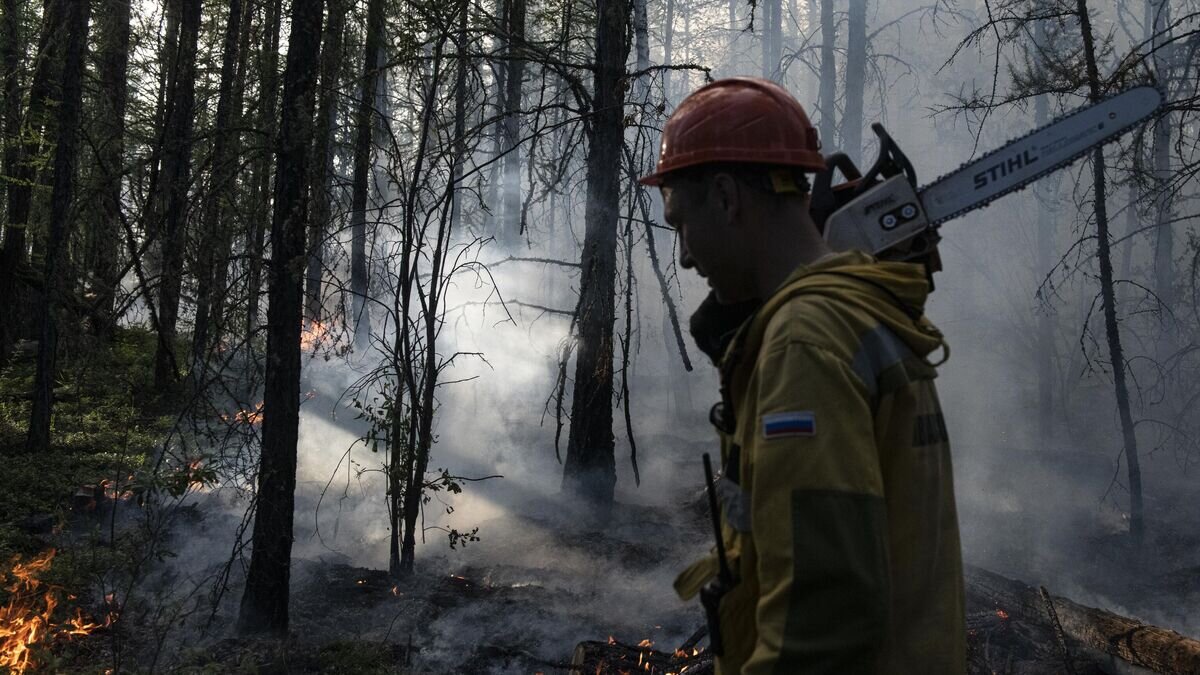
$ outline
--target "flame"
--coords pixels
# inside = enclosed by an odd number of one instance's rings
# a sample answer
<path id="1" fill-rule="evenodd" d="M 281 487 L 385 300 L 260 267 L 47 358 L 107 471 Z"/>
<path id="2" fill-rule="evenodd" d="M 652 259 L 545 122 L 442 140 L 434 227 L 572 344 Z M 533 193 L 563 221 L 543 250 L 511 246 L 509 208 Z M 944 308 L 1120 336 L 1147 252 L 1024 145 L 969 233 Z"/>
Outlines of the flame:
<path id="1" fill-rule="evenodd" d="M 997 608 L 995 612 L 996 616 L 1003 620 L 1009 620 L 1009 614 L 1005 610 Z"/>
<path id="2" fill-rule="evenodd" d="M 12 580 L 5 588 L 10 597 L 6 605 L 0 608 L 0 666 L 17 675 L 37 666 L 33 651 L 35 647 L 51 638 L 60 637 L 68 639 L 90 634 L 99 628 L 106 627 L 116 620 L 116 612 L 110 612 L 104 624 L 98 624 L 87 619 L 81 610 L 75 608 L 75 615 L 62 623 L 54 623 L 53 614 L 60 603 L 61 588 L 44 582 L 39 578 L 50 568 L 56 549 L 50 549 L 22 564 L 19 556 L 13 558 L 8 576 Z M 68 600 L 73 600 L 74 596 L 67 595 Z"/>
<path id="3" fill-rule="evenodd" d="M 113 501 L 124 501 L 134 497 L 134 492 L 128 488 L 118 491 L 116 481 L 106 479 L 102 479 L 99 484 L 106 498 Z M 126 481 L 126 485 L 132 484 L 134 478 L 131 474 Z"/>
<path id="4" fill-rule="evenodd" d="M 236 424 L 243 424 L 253 426 L 260 424 L 263 417 L 263 402 L 259 402 L 255 406 L 253 410 L 245 409 L 240 410 L 231 416 L 227 414 L 222 414 L 221 417 L 225 422 L 232 422 Z"/>
<path id="5" fill-rule="evenodd" d="M 325 342 L 333 342 L 334 338 L 331 334 L 328 327 L 325 323 L 318 321 L 313 321 L 302 327 L 300 342 L 301 349 L 305 351 L 314 351 Z"/>

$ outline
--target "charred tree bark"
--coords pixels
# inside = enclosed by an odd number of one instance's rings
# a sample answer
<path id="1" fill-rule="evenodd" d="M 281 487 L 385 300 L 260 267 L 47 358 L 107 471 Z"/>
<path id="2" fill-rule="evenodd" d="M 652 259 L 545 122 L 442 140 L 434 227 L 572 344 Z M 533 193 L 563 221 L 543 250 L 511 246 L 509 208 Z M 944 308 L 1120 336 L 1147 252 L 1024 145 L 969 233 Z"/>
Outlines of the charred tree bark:
<path id="1" fill-rule="evenodd" d="M 277 151 L 276 188 L 271 229 L 272 254 L 270 264 L 266 379 L 263 412 L 262 443 L 251 558 L 238 621 L 241 632 L 286 634 L 288 623 L 288 594 L 296 473 L 301 361 L 300 341 L 303 297 L 303 268 L 308 200 L 309 165 L 322 20 L 323 1 L 293 2 Z"/>
<path id="2" fill-rule="evenodd" d="M 5 174 L 13 178 L 7 182 L 7 222 L 3 247 L 0 253 L 0 307 L 9 308 L 4 321 L 0 321 L 0 364 L 5 363 L 18 334 L 25 325 L 25 299 L 18 275 L 28 267 L 28 230 L 33 197 L 33 186 L 44 179 L 39 174 L 37 159 L 51 134 L 48 101 L 53 94 L 58 79 L 56 69 L 65 19 L 63 2 L 53 0 L 46 5 L 27 106 L 23 118 L 19 117 L 19 96 L 7 96 L 8 87 L 18 85 L 15 77 L 19 64 L 21 50 L 5 50 L 6 73 L 14 73 L 6 79 L 5 123 L 8 137 L 18 139 L 23 136 L 26 140 L 5 148 Z M 19 35 L 19 3 L 5 0 L 5 31 L 13 39 Z"/>
<path id="3" fill-rule="evenodd" d="M 351 301 L 355 346 L 361 349 L 366 347 L 370 328 L 368 295 L 370 291 L 367 261 L 367 235 L 366 216 L 371 170 L 371 149 L 375 102 L 382 65 L 384 16 L 382 0 L 369 0 L 368 6 L 364 69 L 355 121 L 355 132 L 351 211 Z"/>
<path id="4" fill-rule="evenodd" d="M 845 104 L 841 127 L 841 150 L 845 152 L 857 163 L 861 163 L 862 155 L 862 138 L 864 107 L 867 41 L 866 30 L 867 0 L 849 0 L 847 44 L 847 55 L 844 86 Z"/>
<path id="5" fill-rule="evenodd" d="M 98 78 L 102 95 L 98 97 L 97 134 L 98 216 L 90 231 L 92 259 L 91 264 L 92 289 L 96 296 L 94 315 L 98 324 L 92 330 L 105 335 L 110 334 L 114 321 L 114 303 L 120 276 L 118 257 L 123 228 L 121 203 L 124 160 L 125 115 L 128 95 L 127 72 L 130 44 L 131 0 L 104 0 L 98 22 L 99 33 L 102 37 L 102 46 L 96 57 Z"/>
<path id="6" fill-rule="evenodd" d="M 199 385 L 203 379 L 212 330 L 213 316 L 212 307 L 217 265 L 226 265 L 227 261 L 221 253 L 224 237 L 221 230 L 227 227 L 225 220 L 231 209 L 238 170 L 236 132 L 232 129 L 234 117 L 241 112 L 234 109 L 235 99 L 234 87 L 240 55 L 239 51 L 242 37 L 242 0 L 229 0 L 216 113 L 209 188 L 201 223 L 196 316 L 193 336 L 192 371 L 194 384 Z"/>
<path id="7" fill-rule="evenodd" d="M 175 344 L 183 273 L 195 107 L 196 58 L 201 14 L 201 0 L 182 0 L 179 41 L 179 50 L 174 61 L 174 70 L 171 74 L 162 147 L 163 160 L 159 187 L 160 209 L 155 214 L 163 219 L 161 225 L 163 268 L 158 297 L 158 336 L 155 359 L 154 381 L 156 389 L 165 390 L 179 378 Z"/>
<path id="8" fill-rule="evenodd" d="M 62 72 L 62 97 L 58 105 L 58 141 L 54 154 L 53 184 L 50 207 L 50 223 L 44 268 L 42 301 L 39 305 L 40 334 L 33 394 L 33 403 L 25 448 L 28 453 L 49 451 L 58 336 L 55 316 L 63 295 L 70 289 L 64 274 L 66 266 L 60 259 L 66 252 L 72 216 L 74 177 L 82 103 L 82 81 L 87 38 L 90 2 L 74 2 L 67 9 L 67 33 Z"/>
<path id="9" fill-rule="evenodd" d="M 331 224 L 334 183 L 334 158 L 333 145 L 337 121 L 337 107 L 345 15 L 343 0 L 328 0 L 328 16 L 322 40 L 319 102 L 317 113 L 313 166 L 314 174 L 311 191 L 312 215 L 310 219 L 308 236 L 309 254 L 307 264 L 305 295 L 305 318 L 309 323 L 323 321 L 322 277 L 324 268 L 324 253 L 326 233 Z"/>
<path id="10" fill-rule="evenodd" d="M 1126 377 L 1126 367 L 1117 318 L 1106 195 L 1105 160 L 1102 147 L 1093 151 L 1094 204 L 1097 230 L 1101 291 L 1106 336 L 1114 381 L 1115 393 L 1123 433 L 1124 453 L 1127 462 L 1130 499 L 1130 535 L 1139 547 L 1144 538 L 1144 523 L 1141 478 L 1139 456 Z M 1093 103 L 1101 101 L 1102 96 L 1097 59 L 1088 9 L 1087 0 L 1077 0 L 1077 10 L 1086 62 L 1089 97 Z"/>
<path id="11" fill-rule="evenodd" d="M 820 78 L 818 108 L 820 112 L 819 129 L 819 136 L 824 148 L 828 151 L 835 147 L 836 111 L 836 62 L 835 49 L 837 37 L 833 5 L 833 0 L 820 0 L 820 10 L 821 40 L 819 73 Z"/>
<path id="12" fill-rule="evenodd" d="M 1147 624 L 1100 609 L 1085 606 L 978 567 L 967 565 L 964 570 L 969 625 L 972 615 L 983 616 L 999 612 L 1003 615 L 1001 621 L 1022 626 L 1030 636 L 1050 636 L 1062 629 L 1060 635 L 1082 663 L 1076 664 L 1076 672 L 1102 672 L 1097 670 L 1084 670 L 1087 665 L 1109 665 L 1096 656 L 1113 657 L 1155 673 L 1200 673 L 1200 643 L 1167 629 Z M 1062 644 L 1033 644 L 1034 650 L 1047 652 L 1047 656 L 1061 658 Z"/>
<path id="13" fill-rule="evenodd" d="M 261 152 L 255 166 L 254 177 L 256 189 L 247 245 L 247 298 L 246 335 L 251 339 L 258 330 L 260 314 L 260 298 L 265 240 L 266 224 L 271 213 L 272 155 L 270 148 L 277 134 L 279 84 L 278 53 L 282 8 L 282 0 L 268 0 L 266 17 L 264 23 L 265 43 L 261 48 L 259 62 L 261 82 L 261 102 L 259 114 L 259 126 L 267 149 Z"/>
<path id="14" fill-rule="evenodd" d="M 593 124 L 589 131 L 585 233 L 581 258 L 580 296 L 577 308 L 577 359 L 563 488 L 568 495 L 597 506 L 608 507 L 612 502 L 616 482 L 613 427 L 613 344 L 617 230 L 620 194 L 619 183 L 623 135 L 623 82 L 629 49 L 627 29 L 631 9 L 628 0 L 600 3 L 596 34 L 596 71 L 593 90 Z"/>

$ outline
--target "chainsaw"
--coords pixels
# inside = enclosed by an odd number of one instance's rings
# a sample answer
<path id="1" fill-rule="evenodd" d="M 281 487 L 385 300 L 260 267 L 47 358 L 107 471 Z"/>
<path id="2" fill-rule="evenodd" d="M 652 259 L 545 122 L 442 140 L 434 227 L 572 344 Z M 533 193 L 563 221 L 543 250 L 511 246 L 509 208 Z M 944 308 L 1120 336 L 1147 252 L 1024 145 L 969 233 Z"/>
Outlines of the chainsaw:
<path id="1" fill-rule="evenodd" d="M 984 206 L 1005 195 L 1021 189 L 1052 172 L 1071 164 L 1090 150 L 1109 141 L 1151 116 L 1164 102 L 1160 90 L 1150 86 L 1139 86 L 1069 113 L 964 165 L 924 187 L 918 188 L 915 168 L 881 124 L 871 125 L 880 142 L 879 157 L 864 175 L 844 152 L 826 156 L 826 169 L 814 176 L 810 211 L 833 251 L 859 249 L 884 260 L 924 263 L 930 276 L 941 269 L 937 248 L 940 224 Z M 834 172 L 840 172 L 845 180 L 834 186 Z"/>

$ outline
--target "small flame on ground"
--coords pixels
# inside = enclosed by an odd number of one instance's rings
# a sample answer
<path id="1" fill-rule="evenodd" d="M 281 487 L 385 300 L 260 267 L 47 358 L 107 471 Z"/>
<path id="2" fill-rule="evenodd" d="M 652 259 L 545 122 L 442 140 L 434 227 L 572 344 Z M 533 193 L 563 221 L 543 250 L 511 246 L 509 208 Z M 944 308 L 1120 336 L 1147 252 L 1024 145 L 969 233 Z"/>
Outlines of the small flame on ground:
<path id="1" fill-rule="evenodd" d="M 232 415 L 222 414 L 221 417 L 225 422 L 232 422 L 236 424 L 243 424 L 253 426 L 260 424 L 263 416 L 263 402 L 259 402 L 255 406 L 253 410 L 243 409 L 238 411 Z"/>
<path id="2" fill-rule="evenodd" d="M 1007 620 L 1010 618 L 1008 613 L 1005 610 L 997 608 L 995 612 L 996 616 L 1003 620 Z"/>
<path id="3" fill-rule="evenodd" d="M 62 623 L 54 623 L 53 616 L 63 589 L 42 581 L 40 577 L 49 569 L 56 554 L 56 549 L 50 549 L 22 564 L 18 555 L 12 559 L 10 572 L 6 576 L 13 580 L 4 588 L 9 594 L 8 602 L 0 608 L 0 666 L 17 675 L 37 666 L 33 652 L 35 647 L 51 638 L 85 636 L 116 621 L 116 612 L 110 612 L 104 624 L 98 624 L 87 619 L 79 608 L 75 608 L 75 616 Z"/>

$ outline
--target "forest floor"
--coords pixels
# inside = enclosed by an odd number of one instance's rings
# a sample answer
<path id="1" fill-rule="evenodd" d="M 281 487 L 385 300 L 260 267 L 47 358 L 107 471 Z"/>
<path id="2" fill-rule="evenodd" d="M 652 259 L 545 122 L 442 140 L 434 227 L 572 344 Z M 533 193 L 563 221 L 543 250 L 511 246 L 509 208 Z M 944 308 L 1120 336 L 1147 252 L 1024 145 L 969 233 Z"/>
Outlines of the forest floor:
<path id="1" fill-rule="evenodd" d="M 613 638 L 628 645 L 650 644 L 667 653 L 684 643 L 704 621 L 697 603 L 679 602 L 670 586 L 678 569 L 710 548 L 706 514 L 695 507 L 698 485 L 679 486 L 673 494 L 648 495 L 648 503 L 619 503 L 603 522 L 569 511 L 558 497 L 529 491 L 515 481 L 503 480 L 500 515 L 476 523 L 485 540 L 457 551 L 421 552 L 414 575 L 400 581 L 338 553 L 298 556 L 292 568 L 291 638 L 283 643 L 234 636 L 240 567 L 229 568 L 229 590 L 216 605 L 206 604 L 207 587 L 193 581 L 222 573 L 211 561 L 197 574 L 178 572 L 196 547 L 222 548 L 237 518 L 228 511 L 193 502 L 173 530 L 161 532 L 160 553 L 146 560 L 147 534 L 121 514 L 141 511 L 132 494 L 170 490 L 196 477 L 169 475 L 150 486 L 138 479 L 173 425 L 183 401 L 151 394 L 152 335 L 122 330 L 102 356 L 67 364 L 57 396 L 54 451 L 34 458 L 21 453 L 32 370 L 13 365 L 0 373 L 0 451 L 6 466 L 0 474 L 0 610 L 15 602 L 13 566 L 56 548 L 58 555 L 40 578 L 39 594 L 57 588 L 59 607 L 48 610 L 49 624 L 67 628 L 75 611 L 96 625 L 120 616 L 116 623 L 79 638 L 62 630 L 33 653 L 43 672 L 318 673 L 563 673 L 577 642 Z M 1200 536 L 1188 524 L 1186 508 L 1155 508 L 1155 528 L 1136 568 L 1118 518 L 1040 515 L 1019 481 L 988 480 L 989 499 L 960 498 L 967 560 L 1080 601 L 1194 635 L 1200 598 Z M 106 591 L 129 575 L 141 575 L 143 598 L 112 601 Z M 1022 509 L 997 508 L 1007 492 L 1025 501 Z"/>

